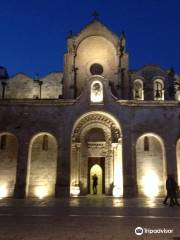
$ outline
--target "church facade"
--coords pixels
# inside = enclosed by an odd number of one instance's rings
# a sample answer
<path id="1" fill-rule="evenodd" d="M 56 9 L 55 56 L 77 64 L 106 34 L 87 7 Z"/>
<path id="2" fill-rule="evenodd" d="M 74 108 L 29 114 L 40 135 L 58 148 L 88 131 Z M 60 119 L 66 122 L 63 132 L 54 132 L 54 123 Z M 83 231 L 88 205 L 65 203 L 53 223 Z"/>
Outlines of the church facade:
<path id="1" fill-rule="evenodd" d="M 95 19 L 82 29 L 80 33 L 76 35 L 70 33 L 67 40 L 67 51 L 64 56 L 64 71 L 51 73 L 45 77 L 32 79 L 21 72 L 10 78 L 5 68 L 0 67 L 0 198 L 7 197 L 23 198 L 28 197 L 63 197 L 93 194 L 92 185 L 92 177 L 96 174 L 98 178 L 97 195 L 112 195 L 116 197 L 136 197 L 140 196 L 155 197 L 165 195 L 165 182 L 167 174 L 174 174 L 180 185 L 180 77 L 174 73 L 173 69 L 165 70 L 157 65 L 147 65 L 137 70 L 130 70 L 128 63 L 128 54 L 126 50 L 126 38 L 124 33 L 119 37 L 108 29 L 103 23 Z"/>

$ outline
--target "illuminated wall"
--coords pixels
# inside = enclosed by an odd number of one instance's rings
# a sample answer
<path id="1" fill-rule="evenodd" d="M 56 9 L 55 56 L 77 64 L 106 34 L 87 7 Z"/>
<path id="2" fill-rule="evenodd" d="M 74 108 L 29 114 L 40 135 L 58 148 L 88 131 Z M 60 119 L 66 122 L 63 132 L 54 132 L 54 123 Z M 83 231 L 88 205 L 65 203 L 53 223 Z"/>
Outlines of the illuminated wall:
<path id="1" fill-rule="evenodd" d="M 35 99 L 40 97 L 40 88 L 39 83 L 38 81 L 34 81 L 34 79 L 22 73 L 19 73 L 14 76 L 8 79 L 7 82 L 5 93 L 5 98 L 12 99 Z M 51 73 L 46 76 L 39 79 L 42 83 L 41 90 L 41 98 L 46 99 L 58 99 L 60 94 L 61 96 L 62 94 L 62 79 L 63 75 L 61 72 Z M 0 92 L 2 92 L 2 87 L 0 83 Z"/>
<path id="2" fill-rule="evenodd" d="M 14 135 L 7 133 L 3 133 L 5 134 L 0 134 L 0 198 L 8 196 L 13 196 L 15 182 L 16 180 L 16 175 L 17 159 L 18 145 L 16 137 Z"/>
<path id="3" fill-rule="evenodd" d="M 33 140 L 30 147 L 29 158 L 29 174 L 28 181 L 29 185 L 28 192 L 28 196 L 36 196 L 40 198 L 42 198 L 48 196 L 54 196 L 56 177 L 57 155 L 57 144 L 55 138 L 51 135 L 46 133 L 42 133 L 44 134 L 37 135 Z"/>
<path id="4" fill-rule="evenodd" d="M 153 197 L 158 196 L 164 194 L 164 188 L 166 175 L 165 170 L 165 163 L 163 146 L 159 137 L 155 135 L 151 134 L 147 134 L 140 137 L 137 142 L 136 149 L 136 159 L 137 175 L 137 179 L 138 189 L 139 195 L 145 195 L 149 197 Z"/>
<path id="5" fill-rule="evenodd" d="M 95 63 L 101 64 L 103 68 L 103 72 L 102 74 L 105 78 L 113 80 L 117 79 L 117 74 L 115 74 L 117 71 L 118 62 L 118 58 L 116 50 L 112 43 L 104 38 L 99 36 L 91 36 L 82 41 L 77 49 L 76 66 L 78 68 L 77 79 L 78 90 L 81 91 L 81 89 L 84 85 L 86 79 L 87 79 L 91 76 L 90 69 L 91 65 Z"/>
<path id="6" fill-rule="evenodd" d="M 84 195 L 88 194 L 91 183 L 91 181 L 89 185 L 89 180 L 91 180 L 89 175 L 90 169 L 93 165 L 98 164 L 101 168 L 103 177 L 102 182 L 103 194 L 118 196 L 118 197 L 123 195 L 123 183 L 122 160 L 122 139 L 120 134 L 120 130 L 118 122 L 110 115 L 104 112 L 97 111 L 85 114 L 77 121 L 75 125 L 72 133 L 71 166 L 71 189 L 75 190 L 74 187 L 80 187 L 80 194 Z"/>

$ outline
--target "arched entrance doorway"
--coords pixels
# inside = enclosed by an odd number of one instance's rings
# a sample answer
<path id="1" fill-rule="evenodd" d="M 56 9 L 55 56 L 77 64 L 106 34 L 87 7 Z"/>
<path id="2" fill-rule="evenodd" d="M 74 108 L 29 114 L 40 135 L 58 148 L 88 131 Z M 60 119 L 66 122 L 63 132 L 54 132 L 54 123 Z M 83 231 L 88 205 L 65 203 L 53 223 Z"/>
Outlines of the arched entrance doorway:
<path id="1" fill-rule="evenodd" d="M 163 141 L 162 140 L 158 135 L 151 133 L 146 133 L 138 138 L 136 145 L 136 168 L 137 176 L 138 192 L 140 196 L 144 195 L 151 198 L 159 196 L 164 195 L 166 176 L 165 154 Z"/>
<path id="2" fill-rule="evenodd" d="M 119 124 L 116 119 L 107 113 L 94 111 L 83 115 L 76 122 L 73 128 L 72 134 L 71 151 L 71 189 L 75 187 L 80 188 L 80 194 L 85 195 L 91 193 L 91 169 L 94 165 L 98 165 L 102 170 L 102 182 L 101 186 L 102 190 L 100 192 L 108 195 L 112 195 L 113 189 L 115 186 L 119 191 L 119 196 L 122 196 L 123 192 L 122 155 L 122 136 Z M 71 192 L 72 196 L 74 194 Z"/>

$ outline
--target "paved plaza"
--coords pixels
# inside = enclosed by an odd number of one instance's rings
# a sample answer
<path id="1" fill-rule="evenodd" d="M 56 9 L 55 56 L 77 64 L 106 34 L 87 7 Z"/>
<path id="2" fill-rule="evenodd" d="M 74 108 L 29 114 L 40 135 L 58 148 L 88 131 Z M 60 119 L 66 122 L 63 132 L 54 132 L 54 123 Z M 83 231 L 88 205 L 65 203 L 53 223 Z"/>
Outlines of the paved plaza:
<path id="1" fill-rule="evenodd" d="M 171 208 L 162 204 L 162 199 L 158 198 L 153 200 L 141 199 L 117 199 L 109 197 L 96 197 L 91 196 L 87 197 L 83 197 L 66 199 L 50 199 L 42 200 L 30 199 L 22 200 L 8 199 L 0 200 L 0 240 L 112 240 L 157 239 L 169 239 L 180 240 L 180 207 Z M 143 231 L 142 235 L 136 235 L 134 229 L 141 226 L 140 233 Z"/>

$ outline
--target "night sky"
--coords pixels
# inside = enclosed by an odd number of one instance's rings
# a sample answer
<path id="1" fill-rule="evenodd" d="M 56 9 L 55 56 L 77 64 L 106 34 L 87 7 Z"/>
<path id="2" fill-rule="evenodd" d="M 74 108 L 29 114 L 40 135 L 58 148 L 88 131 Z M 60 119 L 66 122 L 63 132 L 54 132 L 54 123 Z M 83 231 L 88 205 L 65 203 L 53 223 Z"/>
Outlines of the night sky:
<path id="1" fill-rule="evenodd" d="M 79 0 L 32 0 L 28 1 L 22 0 L 0 0 L 0 65 L 6 67 L 11 76 L 19 72 L 23 72 L 33 77 L 37 73 L 42 76 L 54 71 L 63 71 L 63 55 L 66 50 L 66 37 L 70 29 L 76 34 L 87 24 L 92 20 L 92 12 L 95 10 L 100 13 L 100 20 L 114 32 L 120 35 L 121 31 L 125 31 L 127 42 L 127 50 L 130 56 L 130 69 L 136 69 L 141 67 L 145 64 L 158 64 L 163 68 L 168 69 L 173 66 L 177 72 L 180 73 L 180 0 Z"/>

